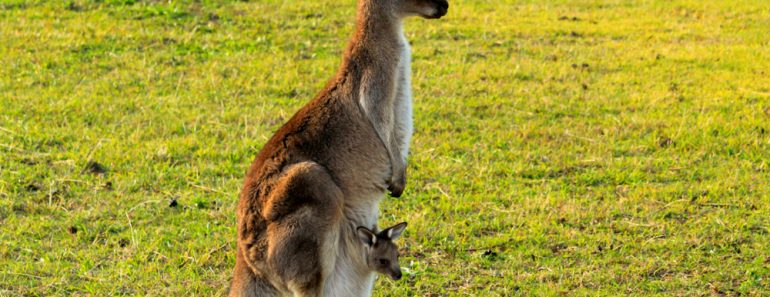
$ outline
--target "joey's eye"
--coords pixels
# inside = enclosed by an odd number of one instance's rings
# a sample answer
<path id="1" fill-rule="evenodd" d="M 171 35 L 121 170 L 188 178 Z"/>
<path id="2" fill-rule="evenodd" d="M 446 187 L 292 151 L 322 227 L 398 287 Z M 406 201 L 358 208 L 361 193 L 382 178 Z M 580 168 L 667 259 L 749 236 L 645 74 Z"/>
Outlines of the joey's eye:
<path id="1" fill-rule="evenodd" d="M 389 263 L 390 261 L 386 259 L 380 259 L 379 262 L 379 264 L 385 266 L 389 265 Z"/>

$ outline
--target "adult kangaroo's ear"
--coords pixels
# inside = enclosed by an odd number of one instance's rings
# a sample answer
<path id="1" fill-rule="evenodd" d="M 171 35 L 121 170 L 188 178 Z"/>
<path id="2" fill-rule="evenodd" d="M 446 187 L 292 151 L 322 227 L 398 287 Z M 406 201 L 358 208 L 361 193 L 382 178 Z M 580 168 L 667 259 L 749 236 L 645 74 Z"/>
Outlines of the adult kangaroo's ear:
<path id="1" fill-rule="evenodd" d="M 387 237 L 388 238 L 392 240 L 395 240 L 401 236 L 407 225 L 407 222 L 403 222 L 382 231 Z"/>
<path id="2" fill-rule="evenodd" d="M 377 237 L 376 239 L 376 234 L 367 228 L 362 226 L 358 226 L 360 227 L 357 227 L 357 234 L 360 240 L 366 245 L 370 247 L 374 245 L 376 243 Z"/>

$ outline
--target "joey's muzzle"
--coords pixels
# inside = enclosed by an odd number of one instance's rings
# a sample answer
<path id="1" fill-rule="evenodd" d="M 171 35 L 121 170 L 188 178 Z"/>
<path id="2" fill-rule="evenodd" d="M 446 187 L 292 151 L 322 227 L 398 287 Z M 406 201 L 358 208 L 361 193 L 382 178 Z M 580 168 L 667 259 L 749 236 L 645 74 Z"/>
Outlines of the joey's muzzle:
<path id="1" fill-rule="evenodd" d="M 393 271 L 392 270 L 389 274 L 390 278 L 394 280 L 400 280 L 402 277 L 402 273 L 400 269 L 400 268 Z"/>

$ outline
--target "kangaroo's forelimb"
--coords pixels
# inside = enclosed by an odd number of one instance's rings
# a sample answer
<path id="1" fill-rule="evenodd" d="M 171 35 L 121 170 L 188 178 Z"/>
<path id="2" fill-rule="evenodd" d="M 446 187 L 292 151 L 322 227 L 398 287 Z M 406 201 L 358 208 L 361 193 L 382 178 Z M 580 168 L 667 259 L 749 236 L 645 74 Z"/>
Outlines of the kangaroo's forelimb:
<path id="1" fill-rule="evenodd" d="M 397 73 L 398 69 L 394 67 L 370 67 L 362 71 L 359 99 L 361 107 L 369 120 L 374 127 L 380 140 L 387 150 L 391 165 L 391 171 L 390 178 L 387 182 L 391 196 L 398 197 L 402 195 L 406 182 L 405 174 L 406 168 L 406 159 L 402 157 L 402 153 L 400 148 L 404 147 L 402 135 L 405 129 L 397 127 L 397 101 L 399 77 Z M 385 65 L 389 66 L 399 64 L 396 62 Z"/>

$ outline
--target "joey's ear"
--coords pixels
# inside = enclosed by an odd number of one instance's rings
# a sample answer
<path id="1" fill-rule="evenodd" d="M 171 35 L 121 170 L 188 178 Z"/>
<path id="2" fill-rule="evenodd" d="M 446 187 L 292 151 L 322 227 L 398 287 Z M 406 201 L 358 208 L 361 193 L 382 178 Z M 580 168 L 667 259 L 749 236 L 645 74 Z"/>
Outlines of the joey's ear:
<path id="1" fill-rule="evenodd" d="M 362 226 L 358 226 L 356 230 L 357 230 L 357 234 L 360 240 L 366 245 L 370 247 L 374 245 L 376 242 L 376 234 L 375 234 L 367 228 Z"/>
<path id="2" fill-rule="evenodd" d="M 407 222 L 403 222 L 382 231 L 389 239 L 394 240 L 395 240 L 401 236 L 407 225 Z"/>

